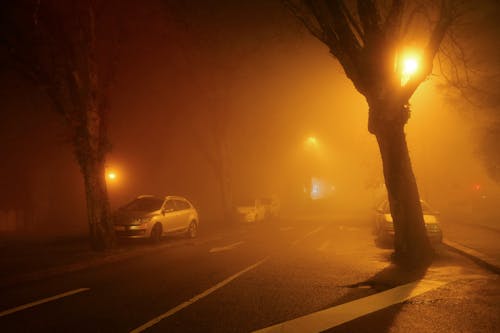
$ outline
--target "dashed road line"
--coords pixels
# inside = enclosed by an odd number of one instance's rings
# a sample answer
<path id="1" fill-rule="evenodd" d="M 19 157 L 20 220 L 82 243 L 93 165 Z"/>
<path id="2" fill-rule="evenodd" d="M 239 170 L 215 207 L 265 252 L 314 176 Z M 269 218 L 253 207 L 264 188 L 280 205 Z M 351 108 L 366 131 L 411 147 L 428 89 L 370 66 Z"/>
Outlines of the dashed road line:
<path id="1" fill-rule="evenodd" d="M 330 241 L 328 240 L 324 242 L 321 246 L 316 249 L 320 251 L 325 251 L 329 246 L 330 245 Z"/>
<path id="2" fill-rule="evenodd" d="M 226 246 L 219 247 L 215 247 L 209 250 L 209 253 L 215 253 L 230 250 L 244 243 L 244 241 L 240 241 Z"/>
<path id="3" fill-rule="evenodd" d="M 39 305 L 56 300 L 61 298 L 70 296 L 79 293 L 90 290 L 90 288 L 80 288 L 74 290 L 63 293 L 50 297 L 26 304 L 7 310 L 0 312 L 0 317 L 1 317 L 17 312 L 33 307 Z"/>
<path id="4" fill-rule="evenodd" d="M 162 320 L 167 318 L 207 296 L 226 285 L 243 274 L 257 267 L 269 259 L 269 257 L 265 257 L 265 258 L 229 277 L 210 288 L 203 292 L 193 297 L 189 300 L 180 304 L 177 306 L 169 310 L 163 314 L 132 330 L 130 333 L 137 333 L 142 332 L 158 323 Z"/>
<path id="5" fill-rule="evenodd" d="M 294 246 L 298 244 L 300 242 L 312 235 L 322 230 L 326 226 L 321 226 L 311 231 L 302 237 L 292 242 L 293 247 Z"/>
<path id="6" fill-rule="evenodd" d="M 452 281 L 436 281 L 423 279 L 419 281 L 399 286 L 395 288 L 353 301 L 307 315 L 265 328 L 253 332 L 256 333 L 267 333 L 282 332 L 292 333 L 296 332 L 305 333 L 314 333 L 324 331 L 358 318 L 399 303 L 442 286 Z"/>

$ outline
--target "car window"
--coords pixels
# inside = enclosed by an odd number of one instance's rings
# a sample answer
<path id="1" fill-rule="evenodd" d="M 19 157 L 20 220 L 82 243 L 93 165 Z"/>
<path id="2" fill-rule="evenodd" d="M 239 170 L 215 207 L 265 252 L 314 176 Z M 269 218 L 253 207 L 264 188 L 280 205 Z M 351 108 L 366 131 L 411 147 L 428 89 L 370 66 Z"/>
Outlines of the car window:
<path id="1" fill-rule="evenodd" d="M 139 198 L 135 199 L 123 207 L 122 208 L 123 210 L 136 211 L 148 211 L 146 212 L 154 211 L 160 209 L 163 203 L 163 200 L 158 198 L 152 197 L 142 197 L 144 198 Z"/>
<path id="2" fill-rule="evenodd" d="M 433 214 L 434 210 L 424 201 L 421 200 L 421 204 L 422 210 L 424 214 Z M 385 213 L 390 213 L 390 206 L 388 201 L 384 201 L 380 206 L 380 209 Z"/>
<path id="3" fill-rule="evenodd" d="M 242 198 L 237 200 L 236 201 L 236 206 L 255 206 L 256 202 L 256 200 L 252 198 Z"/>
<path id="4" fill-rule="evenodd" d="M 173 200 L 167 200 L 163 209 L 164 209 L 165 212 L 170 212 L 175 210 L 175 205 Z"/>
<path id="5" fill-rule="evenodd" d="M 421 201 L 422 210 L 424 214 L 433 214 L 434 210 L 424 201 Z"/>
<path id="6" fill-rule="evenodd" d="M 190 204 L 183 200 L 175 200 L 175 203 L 177 210 L 185 210 L 190 208 Z"/>
<path id="7" fill-rule="evenodd" d="M 270 198 L 260 198 L 260 200 L 261 204 L 266 205 L 271 205 L 272 201 Z"/>

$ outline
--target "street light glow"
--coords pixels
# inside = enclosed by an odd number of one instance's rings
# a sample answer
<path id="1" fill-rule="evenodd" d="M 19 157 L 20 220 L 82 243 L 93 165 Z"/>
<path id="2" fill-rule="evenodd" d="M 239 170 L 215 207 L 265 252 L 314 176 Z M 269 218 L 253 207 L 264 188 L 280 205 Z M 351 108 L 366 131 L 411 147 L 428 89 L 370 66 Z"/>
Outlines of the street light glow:
<path id="1" fill-rule="evenodd" d="M 116 182 L 118 177 L 116 171 L 112 170 L 107 170 L 106 173 L 106 179 L 110 182 Z"/>
<path id="2" fill-rule="evenodd" d="M 411 75 L 415 73 L 418 69 L 418 60 L 415 58 L 408 58 L 404 60 L 403 65 L 403 74 L 406 75 Z"/>
<path id="3" fill-rule="evenodd" d="M 307 143 L 311 145 L 316 145 L 317 143 L 317 141 L 316 137 L 312 136 L 311 136 L 307 138 Z"/>
<path id="4" fill-rule="evenodd" d="M 403 86 L 410 80 L 411 76 L 418 72 L 420 64 L 420 56 L 414 53 L 410 53 L 403 56 L 403 57 L 400 64 L 401 72 L 401 86 Z"/>

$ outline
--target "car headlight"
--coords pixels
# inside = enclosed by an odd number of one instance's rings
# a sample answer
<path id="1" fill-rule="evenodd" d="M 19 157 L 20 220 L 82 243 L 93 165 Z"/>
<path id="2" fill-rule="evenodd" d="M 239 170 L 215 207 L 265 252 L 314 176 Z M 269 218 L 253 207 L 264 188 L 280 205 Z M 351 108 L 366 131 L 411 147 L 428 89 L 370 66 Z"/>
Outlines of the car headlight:
<path id="1" fill-rule="evenodd" d="M 151 217 L 142 217 L 144 218 L 140 218 L 136 219 L 135 224 L 148 227 L 147 226 L 151 219 Z"/>

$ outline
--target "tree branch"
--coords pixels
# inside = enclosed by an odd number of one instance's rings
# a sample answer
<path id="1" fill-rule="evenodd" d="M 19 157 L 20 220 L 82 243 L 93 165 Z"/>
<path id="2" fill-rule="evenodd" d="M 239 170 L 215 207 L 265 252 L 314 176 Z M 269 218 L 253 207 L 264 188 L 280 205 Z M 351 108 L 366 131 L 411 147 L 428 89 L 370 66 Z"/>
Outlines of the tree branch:
<path id="1" fill-rule="evenodd" d="M 305 15 L 306 11 L 297 4 L 292 1 L 294 0 L 283 0 L 284 5 L 291 11 L 293 15 L 301 21 L 311 34 L 324 43 L 328 44 L 326 36 L 315 18 L 309 15 Z"/>
<path id="2" fill-rule="evenodd" d="M 409 99 L 418 87 L 427 77 L 432 72 L 433 64 L 433 60 L 440 47 L 441 43 L 454 19 L 453 12 L 453 7 L 450 0 L 443 0 L 441 1 L 439 18 L 432 32 L 427 45 L 425 49 L 422 61 L 422 70 L 416 75 L 409 80 L 402 90 L 402 99 L 407 100 Z"/>
<path id="3" fill-rule="evenodd" d="M 367 40 L 369 40 L 371 36 L 378 34 L 380 30 L 380 16 L 379 11 L 376 5 L 373 0 L 357 0 L 357 8 L 361 23 L 363 27 L 363 31 L 367 37 Z"/>

